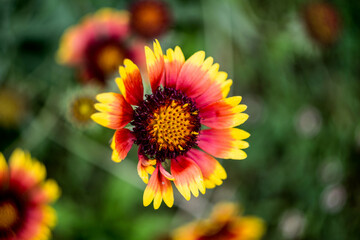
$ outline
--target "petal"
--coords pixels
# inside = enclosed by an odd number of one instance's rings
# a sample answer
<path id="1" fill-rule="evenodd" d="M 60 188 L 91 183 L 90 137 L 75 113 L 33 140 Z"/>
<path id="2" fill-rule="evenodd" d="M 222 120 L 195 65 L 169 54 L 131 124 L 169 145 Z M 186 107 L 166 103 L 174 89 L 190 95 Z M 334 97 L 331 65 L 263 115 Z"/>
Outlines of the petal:
<path id="1" fill-rule="evenodd" d="M 260 239 L 264 234 L 266 230 L 265 224 L 263 220 L 259 218 L 250 216 L 245 216 L 247 217 L 242 217 L 238 220 L 237 225 L 235 230 L 234 228 L 234 232 L 241 232 L 241 238 L 246 239 Z"/>
<path id="2" fill-rule="evenodd" d="M 85 50 L 87 41 L 85 39 L 89 36 L 84 36 L 84 32 L 81 28 L 80 26 L 75 26 L 67 29 L 62 36 L 60 40 L 59 48 L 57 52 L 56 58 L 57 62 L 61 64 L 72 65 L 76 65 L 80 64 L 83 60 L 84 50 Z"/>
<path id="3" fill-rule="evenodd" d="M 239 213 L 239 205 L 232 202 L 222 202 L 217 204 L 216 204 L 213 209 L 209 218 L 216 222 L 220 224 L 224 224 L 235 219 L 233 218 L 236 217 Z"/>
<path id="4" fill-rule="evenodd" d="M 168 207 L 172 207 L 174 200 L 173 192 L 170 180 L 167 179 L 162 173 L 164 170 L 160 162 L 157 162 L 157 165 L 155 170 L 151 177 L 149 182 L 144 192 L 143 198 L 143 202 L 144 206 L 148 206 L 153 200 L 154 209 L 158 209 L 160 206 L 163 199 L 165 203 Z"/>
<path id="5" fill-rule="evenodd" d="M 147 184 L 148 182 L 148 174 L 152 174 L 155 169 L 153 166 L 156 162 L 156 160 L 150 160 L 144 155 L 140 153 L 140 149 L 139 147 L 138 156 L 139 160 L 137 168 L 138 173 L 141 179 Z"/>
<path id="6" fill-rule="evenodd" d="M 174 177 L 174 183 L 177 188 L 186 200 L 190 200 L 191 195 L 190 192 L 196 197 L 199 195 L 199 191 L 204 194 L 205 192 L 205 188 L 202 174 L 200 169 L 198 165 L 191 159 L 183 156 L 180 156 L 175 159 L 171 159 L 171 172 Z"/>
<path id="7" fill-rule="evenodd" d="M 37 185 L 43 181 L 46 175 L 46 170 L 45 166 L 41 163 L 37 161 L 32 159 L 30 154 L 20 149 L 16 149 L 12 154 L 9 161 L 10 181 L 10 185 L 16 188 L 20 191 L 27 191 Z"/>
<path id="8" fill-rule="evenodd" d="M 116 10 L 109 8 L 103 8 L 99 10 L 93 15 L 92 19 L 96 25 L 97 29 L 96 33 L 99 34 L 103 34 L 105 33 L 109 35 L 114 38 L 116 38 L 120 40 L 128 37 L 129 31 L 129 24 L 130 16 L 129 12 L 128 12 L 124 10 Z"/>
<path id="9" fill-rule="evenodd" d="M 48 226 L 52 228 L 56 225 L 57 219 L 56 213 L 55 209 L 49 206 L 46 205 L 42 207 L 43 213 L 43 223 L 44 223 Z"/>
<path id="10" fill-rule="evenodd" d="M 44 183 L 42 187 L 45 193 L 47 203 L 48 202 L 52 202 L 56 200 L 60 197 L 61 193 L 61 191 L 58 185 L 55 180 L 49 179 Z"/>
<path id="11" fill-rule="evenodd" d="M 133 110 L 131 106 L 125 99 L 121 94 L 113 93 L 103 93 L 97 95 L 96 98 L 100 103 L 95 104 L 95 108 L 100 112 L 92 115 L 91 118 L 97 123 L 103 126 L 113 129 L 119 129 L 125 127 L 133 118 Z"/>
<path id="12" fill-rule="evenodd" d="M 226 179 L 227 175 L 224 169 L 221 165 L 216 159 L 205 153 L 199 150 L 193 149 L 191 149 L 187 154 L 187 156 L 193 160 L 199 167 L 202 173 L 204 179 L 204 183 L 206 188 L 213 188 L 217 185 L 221 185 L 223 181 L 222 180 Z"/>
<path id="13" fill-rule="evenodd" d="M 139 40 L 133 40 L 130 46 L 128 46 L 129 50 L 129 58 L 133 60 L 133 61 L 139 68 L 140 69 L 146 69 L 146 63 L 144 47 L 146 43 L 144 42 L 146 41 L 141 40 L 137 39 Z"/>
<path id="14" fill-rule="evenodd" d="M 195 99 L 198 107 L 201 108 L 224 98 L 229 94 L 230 88 L 232 84 L 232 79 L 231 81 L 230 79 L 220 83 L 216 81 L 212 83 L 211 87 L 210 87 L 201 95 Z"/>
<path id="15" fill-rule="evenodd" d="M 111 147 L 113 149 L 112 160 L 115 162 L 121 162 L 127 155 L 127 154 L 130 150 L 134 142 L 135 138 L 131 131 L 127 129 L 120 129 L 115 132 L 115 133 L 112 140 Z"/>
<path id="16" fill-rule="evenodd" d="M 230 128 L 228 129 L 210 129 L 202 130 L 199 135 L 198 142 L 198 146 L 205 151 L 209 153 L 215 157 L 227 159 L 232 159 L 241 160 L 246 158 L 247 156 L 245 152 L 241 150 L 246 148 L 250 145 L 245 141 L 241 140 L 248 138 L 250 134 L 240 129 L 234 128 Z"/>
<path id="17" fill-rule="evenodd" d="M 204 236 L 204 233 L 206 233 L 209 225 L 211 228 L 211 224 L 206 224 L 204 227 L 203 221 L 195 221 L 190 223 L 189 223 L 177 228 L 172 232 L 171 237 L 172 240 L 185 240 L 183 239 L 189 240 L 193 240 L 206 239 L 207 236 Z"/>
<path id="18" fill-rule="evenodd" d="M 233 83 L 234 82 L 230 79 L 227 80 L 221 83 L 221 89 L 222 97 L 225 98 L 227 97 L 230 90 L 230 88 Z"/>
<path id="19" fill-rule="evenodd" d="M 206 69 L 202 68 L 204 61 L 205 55 L 205 51 L 199 51 L 194 53 L 190 58 L 186 60 L 181 69 L 176 83 L 176 89 L 182 90 L 185 93 L 190 97 L 193 97 L 202 93 L 201 91 L 199 94 L 199 88 L 204 87 L 208 87 L 205 81 L 206 80 L 204 77 L 206 73 Z"/>
<path id="20" fill-rule="evenodd" d="M 52 202 L 59 198 L 61 191 L 58 185 L 54 180 L 50 179 L 40 186 L 36 187 L 31 193 L 31 197 L 28 199 L 31 199 L 31 203 L 34 204 L 42 204 Z"/>
<path id="21" fill-rule="evenodd" d="M 213 58 L 210 57 L 204 60 L 206 54 L 202 51 L 199 51 L 190 57 L 183 65 L 179 74 L 177 83 L 176 88 L 182 91 L 189 97 L 194 98 L 198 107 L 200 108 L 217 101 L 225 97 L 230 89 L 232 81 L 228 79 L 226 82 L 227 74 L 224 72 L 219 72 L 219 64 L 213 64 Z"/>
<path id="22" fill-rule="evenodd" d="M 163 176 L 167 179 L 173 181 L 174 179 L 174 177 L 161 166 L 160 171 Z"/>
<path id="23" fill-rule="evenodd" d="M 143 100 L 143 94 L 144 92 L 143 87 L 142 80 L 139 69 L 131 60 L 125 58 L 124 63 L 125 67 L 121 66 L 119 67 L 119 71 L 121 78 L 116 78 L 116 82 L 121 92 L 128 103 L 132 105 L 140 105 L 140 104 Z"/>
<path id="24" fill-rule="evenodd" d="M 165 79 L 164 86 L 171 88 L 175 88 L 178 76 L 183 64 L 184 64 L 185 60 L 185 58 L 180 47 L 176 46 L 175 50 L 169 49 L 168 48 L 167 53 L 164 57 L 165 63 Z"/>
<path id="25" fill-rule="evenodd" d="M 145 52 L 146 60 L 148 75 L 151 86 L 151 88 L 153 92 L 159 87 L 161 82 L 163 81 L 164 75 L 164 58 L 161 47 L 158 41 L 159 40 L 155 40 L 153 44 L 154 53 L 149 47 L 145 47 Z"/>
<path id="26" fill-rule="evenodd" d="M 7 179 L 8 173 L 8 166 L 6 161 L 2 153 L 0 151 L 0 184 L 1 184 Z"/>
<path id="27" fill-rule="evenodd" d="M 246 109 L 246 105 L 238 105 L 241 100 L 241 96 L 236 96 L 238 97 L 233 97 L 220 100 L 205 107 L 200 109 L 201 123 L 211 128 L 215 128 L 220 129 L 229 128 L 237 126 L 243 123 L 248 119 L 248 115 L 244 113 L 240 113 Z"/>
<path id="28" fill-rule="evenodd" d="M 12 169 L 18 169 L 24 167 L 25 167 L 25 162 L 27 162 L 25 158 L 25 152 L 22 150 L 18 148 L 12 152 L 12 153 L 9 160 L 9 168 Z"/>
<path id="29" fill-rule="evenodd" d="M 24 221 L 23 224 L 19 230 L 17 231 L 16 238 L 17 239 L 46 240 L 51 238 L 51 232 L 48 226 L 44 221 L 46 219 L 44 215 L 44 208 L 41 206 L 34 206 L 36 207 L 29 208 L 27 211 L 27 221 Z"/>

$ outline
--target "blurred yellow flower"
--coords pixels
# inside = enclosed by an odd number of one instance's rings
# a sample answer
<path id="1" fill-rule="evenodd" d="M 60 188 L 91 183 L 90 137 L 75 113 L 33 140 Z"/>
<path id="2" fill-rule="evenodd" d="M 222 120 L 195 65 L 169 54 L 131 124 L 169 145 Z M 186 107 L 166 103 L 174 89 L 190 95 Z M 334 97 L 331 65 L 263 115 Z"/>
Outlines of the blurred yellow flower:
<path id="1" fill-rule="evenodd" d="M 209 218 L 210 219 L 196 221 L 176 229 L 172 234 L 173 240 L 248 240 L 254 240 L 261 239 L 265 232 L 265 223 L 259 218 L 251 216 L 240 216 L 238 206 L 237 204 L 228 202 L 229 203 L 220 203 L 215 206 L 212 213 Z"/>
<path id="2" fill-rule="evenodd" d="M 29 240 L 45 240 L 51 238 L 51 233 L 50 229 L 56 224 L 56 215 L 55 210 L 48 205 L 50 203 L 56 200 L 60 194 L 60 190 L 57 184 L 54 180 L 45 180 L 46 174 L 45 166 L 36 160 L 31 158 L 30 154 L 17 148 L 11 155 L 8 165 L 2 153 L 0 153 L 0 238 L 10 240 L 14 239 Z"/>

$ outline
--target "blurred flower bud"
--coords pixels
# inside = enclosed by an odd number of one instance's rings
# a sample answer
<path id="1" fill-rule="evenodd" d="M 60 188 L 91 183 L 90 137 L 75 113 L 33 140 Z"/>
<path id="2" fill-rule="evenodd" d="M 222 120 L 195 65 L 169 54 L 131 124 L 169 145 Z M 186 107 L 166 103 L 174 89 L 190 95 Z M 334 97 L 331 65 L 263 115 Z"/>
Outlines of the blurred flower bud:
<path id="1" fill-rule="evenodd" d="M 305 6 L 303 12 L 303 16 L 306 27 L 309 34 L 315 41 L 321 45 L 330 45 L 334 43 L 339 37 L 341 29 L 341 23 L 339 14 L 337 10 L 334 6 L 329 3 L 321 2 L 316 3 L 311 3 Z"/>

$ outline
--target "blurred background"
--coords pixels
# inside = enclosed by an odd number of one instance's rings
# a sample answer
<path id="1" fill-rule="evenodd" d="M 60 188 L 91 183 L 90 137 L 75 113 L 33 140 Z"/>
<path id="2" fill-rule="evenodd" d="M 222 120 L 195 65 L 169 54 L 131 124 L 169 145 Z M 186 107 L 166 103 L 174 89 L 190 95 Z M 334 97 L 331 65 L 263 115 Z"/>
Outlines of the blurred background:
<path id="1" fill-rule="evenodd" d="M 59 64 L 56 56 L 63 33 L 70 27 L 80 23 L 83 17 L 104 7 L 127 10 L 132 9 L 133 1 L 97 0 L 2 0 L 0 11 L 0 150 L 7 158 L 17 146 L 27 150 L 46 165 L 49 178 L 55 179 L 62 189 L 62 196 L 54 206 L 57 211 L 58 223 L 53 232 L 53 239 L 125 239 L 129 240 L 150 239 L 165 239 L 171 230 L 196 219 L 206 217 L 215 203 L 223 200 L 237 202 L 243 206 L 245 215 L 256 215 L 265 221 L 267 230 L 264 239 L 357 239 L 360 234 L 360 123 L 359 119 L 360 107 L 360 2 L 337 0 L 322 2 L 307 0 L 282 1 L 238 0 L 205 0 L 201 1 L 183 0 L 166 1 L 166 10 L 169 14 L 168 23 L 157 36 L 164 50 L 180 45 L 186 58 L 199 50 L 205 50 L 234 81 L 230 95 L 243 95 L 243 102 L 248 105 L 249 120 L 239 127 L 251 133 L 247 159 L 242 161 L 221 161 L 228 174 L 228 179 L 220 186 L 186 202 L 175 189 L 175 206 L 169 210 L 164 204 L 156 211 L 150 206 L 146 208 L 142 206 L 142 196 L 145 185 L 137 175 L 137 149 L 133 148 L 126 159 L 118 164 L 111 161 L 109 142 L 113 132 L 92 122 L 88 117 L 91 112 L 83 103 L 93 103 L 95 94 L 106 91 L 118 91 L 111 75 L 101 84 L 84 82 L 76 68 Z M 128 41 L 138 41 L 151 46 L 152 36 L 142 36 L 134 31 Z"/>

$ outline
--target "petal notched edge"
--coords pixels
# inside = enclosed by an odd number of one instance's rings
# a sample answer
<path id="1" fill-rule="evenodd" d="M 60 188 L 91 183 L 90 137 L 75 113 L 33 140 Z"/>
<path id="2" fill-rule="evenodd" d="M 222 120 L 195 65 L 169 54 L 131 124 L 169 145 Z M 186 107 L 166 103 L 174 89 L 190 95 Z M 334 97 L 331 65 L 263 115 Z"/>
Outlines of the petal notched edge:
<path id="1" fill-rule="evenodd" d="M 240 129 L 234 128 L 227 129 L 206 129 L 201 131 L 199 135 L 198 142 L 198 146 L 206 152 L 214 156 L 215 157 L 227 159 L 232 159 L 241 160 L 247 157 L 246 153 L 242 149 L 246 148 L 249 146 L 247 142 L 241 140 L 243 140 L 250 136 L 250 134 Z"/>
<path id="2" fill-rule="evenodd" d="M 132 120 L 133 116 L 133 110 L 131 106 L 125 99 L 121 94 L 113 93 L 101 93 L 96 96 L 96 99 L 101 103 L 95 103 L 95 107 L 99 112 L 95 113 L 91 115 L 92 120 L 101 125 L 108 128 L 115 129 L 119 129 L 124 127 Z"/>
<path id="3" fill-rule="evenodd" d="M 185 58 L 182 51 L 180 47 L 176 46 L 175 49 L 176 50 L 168 49 L 166 53 L 168 53 L 164 56 L 165 64 L 165 71 L 164 86 L 171 88 L 176 88 L 176 86 L 178 79 L 179 74 L 183 65 L 185 61 Z"/>
<path id="4" fill-rule="evenodd" d="M 152 51 L 149 47 L 145 46 L 145 52 L 147 68 L 150 83 L 152 91 L 154 92 L 160 85 L 160 84 L 163 80 L 165 74 L 164 73 L 164 58 L 160 44 L 156 39 L 153 44 L 153 47 L 154 51 Z"/>
<path id="5" fill-rule="evenodd" d="M 152 201 L 153 203 L 154 209 L 158 209 L 160 206 L 163 199 L 165 203 L 168 207 L 173 207 L 174 199 L 173 192 L 170 180 L 169 180 L 162 174 L 163 170 L 160 168 L 163 168 L 160 162 L 157 162 L 156 168 L 153 173 L 146 188 L 144 192 L 143 199 L 143 205 L 146 206 L 150 205 Z"/>
<path id="6" fill-rule="evenodd" d="M 148 159 L 145 155 L 142 154 L 140 149 L 139 147 L 138 156 L 139 159 L 137 167 L 138 174 L 143 181 L 147 184 L 149 179 L 148 175 L 153 173 L 155 169 L 153 166 L 156 162 L 156 160 L 152 160 Z"/>
<path id="7" fill-rule="evenodd" d="M 232 97 L 220 100 L 200 109 L 201 123 L 211 128 L 222 129 L 227 128 L 231 128 L 239 125 L 243 123 L 247 120 L 249 116 L 242 112 L 246 109 L 246 105 L 243 104 L 239 105 L 242 99 L 239 95 L 234 97 Z"/>
<path id="8" fill-rule="evenodd" d="M 139 105 L 143 100 L 143 95 L 144 91 L 142 81 L 141 75 L 139 69 L 131 60 L 125 58 L 124 63 L 125 67 L 121 66 L 119 67 L 119 71 L 121 78 L 116 78 L 116 82 L 121 92 L 128 103 L 132 105 Z"/>
<path id="9" fill-rule="evenodd" d="M 191 149 L 186 155 L 190 158 L 198 165 L 201 170 L 204 179 L 205 187 L 208 188 L 213 188 L 222 184 L 223 182 L 227 177 L 226 171 L 225 170 L 217 160 L 209 155 L 208 154 L 196 149 Z"/>
<path id="10" fill-rule="evenodd" d="M 171 159 L 171 172 L 174 177 L 174 183 L 177 188 L 181 194 L 186 200 L 190 200 L 191 192 L 196 198 L 199 194 L 199 190 L 203 194 L 205 194 L 206 188 L 205 190 L 204 180 L 200 169 L 198 165 L 191 159 L 187 157 L 183 156 L 179 156 L 175 159 Z"/>

